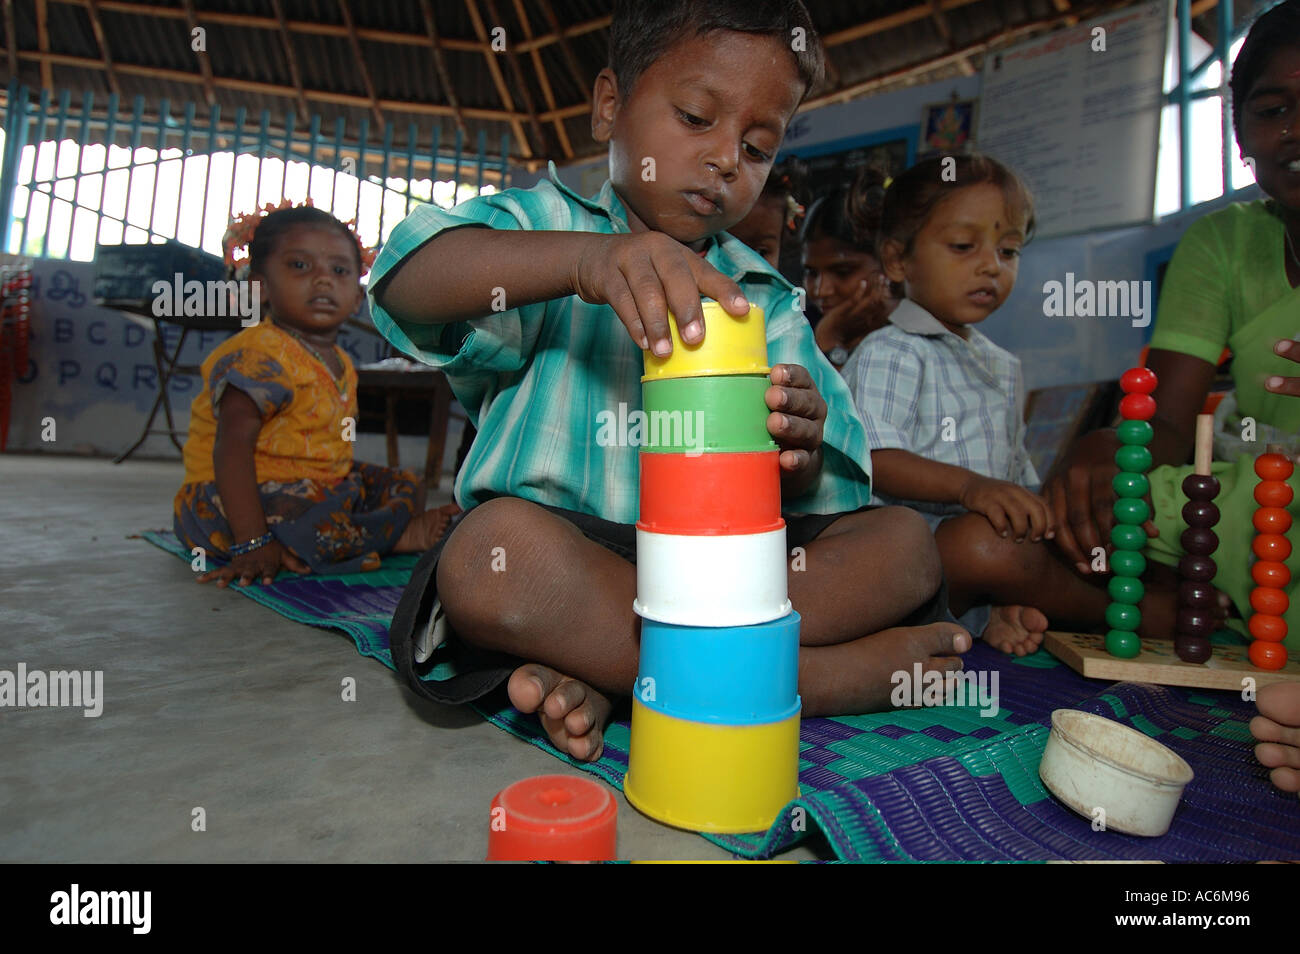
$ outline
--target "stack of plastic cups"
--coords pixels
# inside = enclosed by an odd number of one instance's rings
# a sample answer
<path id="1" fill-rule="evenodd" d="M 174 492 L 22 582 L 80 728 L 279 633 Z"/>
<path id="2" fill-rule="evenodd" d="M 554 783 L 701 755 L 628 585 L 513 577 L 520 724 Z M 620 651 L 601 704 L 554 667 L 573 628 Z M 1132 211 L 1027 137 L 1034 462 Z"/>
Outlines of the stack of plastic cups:
<path id="1" fill-rule="evenodd" d="M 1116 430 L 1121 445 L 1114 458 L 1120 471 L 1112 481 L 1117 497 L 1113 510 L 1116 521 L 1111 531 L 1111 541 L 1115 548 L 1111 558 L 1112 578 L 1107 586 L 1111 600 L 1105 617 L 1109 628 L 1105 641 L 1108 653 L 1119 658 L 1133 658 L 1141 652 L 1141 643 L 1136 631 L 1141 621 L 1140 602 L 1144 594 L 1144 586 L 1139 578 L 1145 569 L 1146 561 L 1141 551 L 1148 539 L 1142 524 L 1152 516 L 1144 498 L 1150 489 L 1146 472 L 1153 462 L 1148 447 L 1154 432 L 1148 422 L 1156 410 L 1152 394 L 1158 382 L 1154 373 L 1145 368 L 1133 368 L 1121 375 L 1120 386 L 1125 395 L 1120 404 L 1122 422 Z"/>
<path id="2" fill-rule="evenodd" d="M 672 318 L 673 353 L 664 360 L 646 352 L 643 397 L 646 433 L 640 456 L 640 516 L 637 526 L 637 612 L 642 618 L 639 674 L 634 691 L 626 798 L 645 815 L 678 827 L 720 833 L 765 830 L 797 793 L 800 700 L 797 693 L 799 620 L 787 597 L 785 524 L 781 517 L 779 451 L 766 430 L 768 374 L 764 313 L 756 307 L 739 320 L 706 301 L 704 341 L 695 347 L 682 344 Z"/>

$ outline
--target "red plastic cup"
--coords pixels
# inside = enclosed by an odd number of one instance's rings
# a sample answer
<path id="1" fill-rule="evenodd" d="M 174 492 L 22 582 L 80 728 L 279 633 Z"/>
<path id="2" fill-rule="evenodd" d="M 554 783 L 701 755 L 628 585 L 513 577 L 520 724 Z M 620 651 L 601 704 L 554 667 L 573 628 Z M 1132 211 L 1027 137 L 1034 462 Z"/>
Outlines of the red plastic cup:
<path id="1" fill-rule="evenodd" d="M 705 454 L 693 456 L 682 454 L 644 453 L 640 455 L 640 511 L 638 525 L 641 529 L 658 533 L 699 535 L 749 534 L 773 531 L 782 527 L 780 487 L 779 449 L 770 451 Z"/>
<path id="2" fill-rule="evenodd" d="M 608 861 L 616 858 L 617 805 L 609 791 L 595 781 L 563 775 L 548 775 L 529 778 L 510 785 L 497 794 L 492 801 L 487 860 L 562 861 Z"/>

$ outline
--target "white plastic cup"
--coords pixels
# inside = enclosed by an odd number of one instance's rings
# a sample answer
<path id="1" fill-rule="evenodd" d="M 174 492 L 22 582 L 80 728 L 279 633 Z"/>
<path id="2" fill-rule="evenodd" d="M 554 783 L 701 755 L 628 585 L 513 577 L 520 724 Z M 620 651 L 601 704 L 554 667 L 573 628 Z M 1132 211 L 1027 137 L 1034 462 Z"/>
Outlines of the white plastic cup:
<path id="1" fill-rule="evenodd" d="M 666 534 L 637 529 L 637 596 L 633 607 L 641 617 L 678 625 L 719 627 L 752 625 L 783 617 L 792 610 L 787 591 L 786 532 L 784 523 L 779 529 L 757 534 L 707 535 Z"/>
<path id="2" fill-rule="evenodd" d="M 1186 784 L 1193 779 L 1193 770 L 1177 753 L 1135 729 L 1097 715 L 1076 710 L 1059 709 L 1052 712 L 1052 727 L 1038 771 L 1046 787 L 1072 810 L 1087 818 L 1102 822 L 1106 828 L 1140 836 L 1157 837 L 1167 833 Z"/>

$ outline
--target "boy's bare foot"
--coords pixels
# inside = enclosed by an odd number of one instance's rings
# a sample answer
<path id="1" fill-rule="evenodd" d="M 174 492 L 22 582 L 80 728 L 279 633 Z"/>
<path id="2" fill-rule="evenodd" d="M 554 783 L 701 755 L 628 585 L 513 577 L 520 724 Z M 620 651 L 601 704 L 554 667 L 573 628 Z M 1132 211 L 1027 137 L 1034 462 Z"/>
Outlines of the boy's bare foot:
<path id="1" fill-rule="evenodd" d="M 1045 615 L 1034 607 L 1016 606 L 993 606 L 989 623 L 983 634 L 984 641 L 989 645 L 1005 653 L 1023 656 L 1037 651 L 1049 624 Z"/>
<path id="2" fill-rule="evenodd" d="M 536 712 L 555 747 L 577 759 L 590 762 L 598 759 L 603 749 L 603 730 L 609 719 L 612 705 L 609 699 L 588 685 L 540 664 L 531 663 L 518 667 L 510 677 L 507 688 L 511 704 L 524 713 Z"/>
<path id="3" fill-rule="evenodd" d="M 1257 698 L 1257 705 L 1260 715 L 1251 720 L 1249 729 L 1259 743 L 1255 748 L 1255 756 L 1261 764 L 1272 769 L 1270 779 L 1277 788 L 1287 792 L 1300 793 L 1300 683 L 1275 683 L 1260 689 Z"/>
<path id="4" fill-rule="evenodd" d="M 904 673 L 910 681 L 915 663 L 920 663 L 923 671 L 959 671 L 964 667 L 959 655 L 971 649 L 972 641 L 966 630 L 953 623 L 934 623 L 922 626 L 893 628 L 833 646 L 801 646 L 799 688 L 805 717 L 869 713 L 893 709 L 891 699 L 896 683 L 895 673 Z"/>
<path id="5" fill-rule="evenodd" d="M 410 521 L 394 547 L 394 553 L 422 552 L 432 548 L 441 537 L 454 515 L 461 512 L 461 508 L 454 502 L 435 509 L 415 514 Z"/>

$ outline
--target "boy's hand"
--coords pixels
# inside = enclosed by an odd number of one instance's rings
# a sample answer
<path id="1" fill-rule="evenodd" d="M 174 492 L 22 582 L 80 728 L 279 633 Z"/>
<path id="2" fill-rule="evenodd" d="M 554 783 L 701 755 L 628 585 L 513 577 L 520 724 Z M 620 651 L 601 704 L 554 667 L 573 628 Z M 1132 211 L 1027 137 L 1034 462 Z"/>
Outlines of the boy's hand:
<path id="1" fill-rule="evenodd" d="M 1003 537 L 1014 536 L 1016 543 L 1024 542 L 1027 535 L 1035 543 L 1045 538 L 1052 539 L 1055 535 L 1055 526 L 1049 506 L 1043 498 L 1011 482 L 974 475 L 963 487 L 958 502 L 969 510 L 986 516 L 995 530 Z"/>
<path id="2" fill-rule="evenodd" d="M 215 580 L 220 588 L 226 588 L 232 579 L 239 579 L 239 586 L 246 586 L 260 577 L 262 584 L 270 584 L 282 566 L 290 571 L 301 574 L 308 574 L 312 571 L 307 564 L 277 541 L 273 540 L 266 545 L 250 552 L 234 557 L 231 563 L 203 574 L 197 578 L 197 582 L 204 583 Z"/>
<path id="3" fill-rule="evenodd" d="M 705 336 L 700 297 L 715 298 L 727 312 L 740 318 L 748 312 L 749 305 L 739 286 L 682 244 L 660 232 L 647 232 L 630 235 L 593 235 L 575 262 L 572 277 L 573 292 L 588 303 L 611 305 L 639 347 L 661 357 L 671 354 L 672 346 L 668 324 L 668 310 L 675 315 L 683 342 L 694 344 Z"/>
<path id="4" fill-rule="evenodd" d="M 779 364 L 772 368 L 770 375 L 772 386 L 765 393 L 766 404 L 772 412 L 767 419 L 768 430 L 781 449 L 779 460 L 783 477 L 807 474 L 814 477 L 820 465 L 824 426 L 828 407 L 817 389 L 807 368 L 793 364 Z"/>

